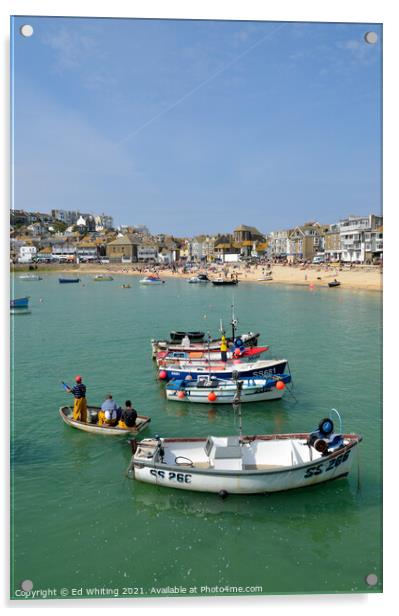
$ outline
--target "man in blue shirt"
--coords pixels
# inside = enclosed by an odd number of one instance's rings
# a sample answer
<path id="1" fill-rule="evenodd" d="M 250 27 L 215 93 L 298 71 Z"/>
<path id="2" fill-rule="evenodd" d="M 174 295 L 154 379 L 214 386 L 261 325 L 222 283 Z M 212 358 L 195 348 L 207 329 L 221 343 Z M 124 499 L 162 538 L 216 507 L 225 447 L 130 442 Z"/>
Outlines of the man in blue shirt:
<path id="1" fill-rule="evenodd" d="M 86 386 L 83 384 L 81 376 L 76 376 L 75 379 L 76 385 L 72 388 L 66 385 L 66 391 L 73 394 L 74 398 L 73 419 L 79 421 L 83 422 L 87 422 L 87 413 L 86 390 Z"/>
<path id="2" fill-rule="evenodd" d="M 104 422 L 106 425 L 115 426 L 118 422 L 118 406 L 113 399 L 112 394 L 108 394 L 106 400 L 102 403 L 101 407 L 101 411 L 99 413 L 99 423 L 101 426 Z"/>

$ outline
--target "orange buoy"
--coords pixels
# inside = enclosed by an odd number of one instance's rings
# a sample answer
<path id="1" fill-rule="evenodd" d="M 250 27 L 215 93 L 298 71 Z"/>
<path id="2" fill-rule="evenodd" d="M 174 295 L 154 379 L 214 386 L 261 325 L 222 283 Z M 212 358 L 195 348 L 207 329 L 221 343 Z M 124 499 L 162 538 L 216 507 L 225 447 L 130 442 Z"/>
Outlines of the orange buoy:
<path id="1" fill-rule="evenodd" d="M 185 398 L 185 394 L 186 395 L 184 391 L 180 390 L 177 393 L 177 397 L 181 399 Z"/>
<path id="2" fill-rule="evenodd" d="M 214 402 L 217 398 L 217 396 L 214 391 L 211 391 L 208 395 L 208 399 L 210 402 Z"/>
<path id="3" fill-rule="evenodd" d="M 167 376 L 167 372 L 165 370 L 161 370 L 159 373 L 159 378 L 165 380 Z"/>
<path id="4" fill-rule="evenodd" d="M 276 388 L 279 390 L 283 390 L 285 389 L 285 385 L 283 381 L 282 380 L 278 380 L 276 383 Z"/>

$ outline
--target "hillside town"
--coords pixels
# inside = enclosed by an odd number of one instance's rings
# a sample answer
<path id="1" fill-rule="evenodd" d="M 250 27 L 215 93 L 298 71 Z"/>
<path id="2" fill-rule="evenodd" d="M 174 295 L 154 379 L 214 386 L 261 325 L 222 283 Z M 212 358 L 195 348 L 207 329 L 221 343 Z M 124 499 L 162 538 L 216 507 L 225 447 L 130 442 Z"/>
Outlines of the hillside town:
<path id="1" fill-rule="evenodd" d="M 165 266 L 188 263 L 232 263 L 240 261 L 298 264 L 303 263 L 331 263 L 381 265 L 383 260 L 383 219 L 381 215 L 349 216 L 331 224 L 322 224 L 318 222 L 306 222 L 299 226 L 263 233 L 253 226 L 241 225 L 227 232 L 183 238 L 164 234 L 152 234 L 145 225 L 120 225 L 115 228 L 112 216 L 63 210 L 51 210 L 51 213 L 32 212 L 14 209 L 10 211 L 10 259 L 12 264 L 53 263 L 144 263 Z"/>

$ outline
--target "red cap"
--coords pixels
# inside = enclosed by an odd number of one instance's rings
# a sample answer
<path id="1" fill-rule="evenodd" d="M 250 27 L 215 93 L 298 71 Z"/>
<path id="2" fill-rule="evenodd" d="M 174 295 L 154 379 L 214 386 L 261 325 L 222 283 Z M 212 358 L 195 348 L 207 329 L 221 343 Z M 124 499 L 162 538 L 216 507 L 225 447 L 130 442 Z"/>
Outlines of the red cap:
<path id="1" fill-rule="evenodd" d="M 80 376 L 76 376 L 75 379 L 76 382 L 79 383 L 82 381 L 82 377 Z"/>

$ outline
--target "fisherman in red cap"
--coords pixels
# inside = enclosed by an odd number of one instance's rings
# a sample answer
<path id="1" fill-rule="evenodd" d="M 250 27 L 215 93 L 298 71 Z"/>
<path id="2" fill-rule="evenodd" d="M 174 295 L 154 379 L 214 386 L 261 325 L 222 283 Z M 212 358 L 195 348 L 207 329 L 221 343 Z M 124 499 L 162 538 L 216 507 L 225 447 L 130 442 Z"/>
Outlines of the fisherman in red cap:
<path id="1" fill-rule="evenodd" d="M 83 384 L 81 376 L 76 376 L 75 379 L 76 385 L 72 388 L 66 385 L 66 390 L 74 395 L 73 419 L 78 421 L 87 422 L 87 414 L 86 391 L 86 386 Z"/>

